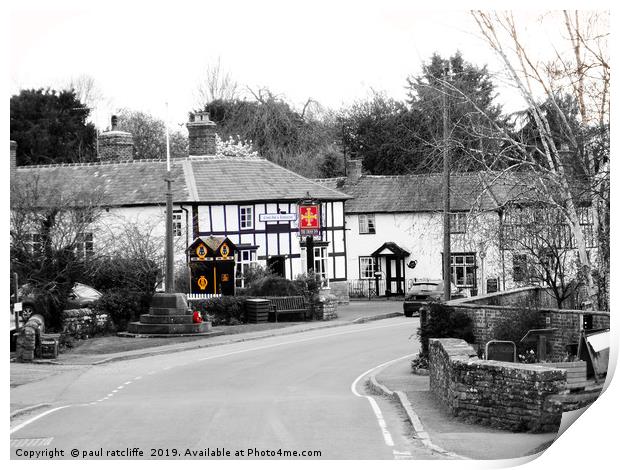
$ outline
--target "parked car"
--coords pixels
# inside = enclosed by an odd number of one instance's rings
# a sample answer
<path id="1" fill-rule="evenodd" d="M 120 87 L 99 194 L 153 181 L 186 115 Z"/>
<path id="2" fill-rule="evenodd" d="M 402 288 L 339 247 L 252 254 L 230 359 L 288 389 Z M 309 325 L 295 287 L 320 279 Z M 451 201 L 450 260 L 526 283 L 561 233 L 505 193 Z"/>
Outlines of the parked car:
<path id="1" fill-rule="evenodd" d="M 444 298 L 444 280 L 427 280 L 425 281 L 418 281 L 414 282 L 407 292 L 403 306 L 404 314 L 406 317 L 410 317 L 419 315 L 419 310 L 422 306 L 434 301 L 441 302 Z M 451 287 L 451 299 L 460 298 L 464 298 L 465 294 L 461 293 L 457 287 L 452 282 Z"/>
<path id="2" fill-rule="evenodd" d="M 67 299 L 66 309 L 73 309 L 90 307 L 94 302 L 100 298 L 102 294 L 97 290 L 92 287 L 79 283 L 75 283 Z M 21 318 L 26 322 L 30 316 L 36 313 L 36 297 L 37 295 L 35 290 L 31 289 L 29 285 L 25 284 L 18 291 L 20 300 L 22 304 Z M 14 294 L 10 301 L 15 302 Z"/>

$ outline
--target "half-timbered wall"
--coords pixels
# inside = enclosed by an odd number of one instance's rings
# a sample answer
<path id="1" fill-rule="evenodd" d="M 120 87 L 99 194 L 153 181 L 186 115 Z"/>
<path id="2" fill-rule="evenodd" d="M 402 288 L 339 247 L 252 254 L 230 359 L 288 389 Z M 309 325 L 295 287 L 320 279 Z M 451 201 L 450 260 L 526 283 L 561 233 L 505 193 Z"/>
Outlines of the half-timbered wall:
<path id="1" fill-rule="evenodd" d="M 265 266 L 270 258 L 280 256 L 284 257 L 284 266 L 286 278 L 292 279 L 306 271 L 305 248 L 301 247 L 297 221 L 261 222 L 261 214 L 297 213 L 296 203 L 272 201 L 274 202 L 252 202 L 222 205 L 212 204 L 196 204 L 192 206 L 192 239 L 197 236 L 226 236 L 242 250 L 255 251 L 257 261 Z M 344 209 L 342 201 L 328 201 L 321 203 L 322 232 L 320 237 L 315 237 L 315 242 L 326 242 L 325 249 L 327 260 L 327 277 L 330 281 L 345 281 L 347 277 L 346 254 L 346 239 L 344 223 Z M 250 222 L 248 227 L 248 214 L 251 214 Z"/>

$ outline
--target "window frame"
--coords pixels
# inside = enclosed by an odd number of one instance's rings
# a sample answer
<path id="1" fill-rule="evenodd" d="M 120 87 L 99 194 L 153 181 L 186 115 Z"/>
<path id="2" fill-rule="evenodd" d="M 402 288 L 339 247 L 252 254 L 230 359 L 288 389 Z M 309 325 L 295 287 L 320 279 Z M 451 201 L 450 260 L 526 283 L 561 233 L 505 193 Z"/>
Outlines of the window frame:
<path id="1" fill-rule="evenodd" d="M 254 205 L 245 205 L 243 206 L 239 206 L 239 230 L 253 230 L 255 226 L 254 221 Z M 248 210 L 250 215 L 248 216 Z"/>
<path id="2" fill-rule="evenodd" d="M 458 288 L 475 288 L 477 284 L 476 274 L 477 275 L 476 252 L 457 252 L 455 253 L 451 253 L 450 268 L 450 278 L 452 283 Z M 462 279 L 464 279 L 464 283 L 459 283 L 457 273 L 462 268 Z M 472 274 L 471 282 L 468 282 L 468 270 L 472 269 L 471 276 Z M 457 258 L 460 258 L 460 262 L 457 263 Z M 471 263 L 468 258 L 473 258 Z"/>
<path id="3" fill-rule="evenodd" d="M 359 262 L 358 260 L 359 268 L 359 279 L 363 279 L 367 280 L 370 279 L 374 279 L 374 273 L 378 271 L 377 266 L 377 259 L 371 256 L 359 256 Z M 362 268 L 362 262 L 368 260 L 372 261 L 364 267 L 366 268 Z M 371 272 L 370 276 L 366 276 L 367 271 L 370 266 L 372 272 Z"/>
<path id="4" fill-rule="evenodd" d="M 450 220 L 450 233 L 453 234 L 466 233 L 467 229 L 467 212 L 453 212 L 449 214 Z"/>
<path id="5" fill-rule="evenodd" d="M 245 271 L 251 266 L 257 263 L 256 249 L 247 249 L 245 250 L 239 250 L 237 256 L 237 260 L 235 270 L 235 279 L 236 287 L 243 288 L 245 287 Z M 248 259 L 243 259 L 246 254 L 248 255 Z"/>
<path id="6" fill-rule="evenodd" d="M 358 214 L 358 226 L 359 234 L 376 234 L 376 221 L 374 213 L 369 213 L 367 214 Z"/>
<path id="7" fill-rule="evenodd" d="M 183 210 L 173 210 L 172 231 L 174 237 L 178 237 L 182 236 L 183 232 L 183 220 L 182 216 Z"/>

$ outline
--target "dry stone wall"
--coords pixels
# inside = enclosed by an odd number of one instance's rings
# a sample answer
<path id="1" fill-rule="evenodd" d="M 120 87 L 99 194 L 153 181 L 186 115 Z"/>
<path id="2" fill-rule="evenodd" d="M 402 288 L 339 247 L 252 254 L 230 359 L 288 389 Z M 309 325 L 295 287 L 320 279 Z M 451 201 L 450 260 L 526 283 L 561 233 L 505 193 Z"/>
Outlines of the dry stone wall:
<path id="1" fill-rule="evenodd" d="M 503 429 L 515 431 L 554 432 L 558 429 L 561 418 L 561 408 L 550 406 L 547 399 L 566 388 L 566 371 L 532 364 L 520 364 L 495 361 L 480 360 L 471 346 L 461 339 L 447 339 L 431 339 L 429 346 L 429 370 L 431 391 L 453 415 L 463 418 L 468 421 Z"/>

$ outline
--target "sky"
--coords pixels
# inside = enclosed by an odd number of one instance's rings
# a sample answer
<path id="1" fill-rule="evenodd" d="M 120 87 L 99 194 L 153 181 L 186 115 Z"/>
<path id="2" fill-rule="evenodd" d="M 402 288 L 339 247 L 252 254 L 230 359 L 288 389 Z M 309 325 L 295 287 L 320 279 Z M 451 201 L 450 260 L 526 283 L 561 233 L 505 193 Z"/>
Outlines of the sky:
<path id="1" fill-rule="evenodd" d="M 455 4 L 439 2 L 443 9 L 422 10 L 412 1 L 323 1 L 303 2 L 222 0 L 218 1 L 132 2 L 128 1 L 84 2 L 69 0 L 41 1 L 23 0 L 10 4 L 9 87 L 11 95 L 23 88 L 42 87 L 63 87 L 71 78 L 85 74 L 92 77 L 104 97 L 92 113 L 98 127 L 106 128 L 111 114 L 123 108 L 145 111 L 168 121 L 172 126 L 187 122 L 187 112 L 197 107 L 196 90 L 207 66 L 220 60 L 222 69 L 229 72 L 244 90 L 266 87 L 301 109 L 309 97 L 330 108 L 336 109 L 368 96 L 372 88 L 398 99 L 405 98 L 406 77 L 420 73 L 422 64 L 435 52 L 448 56 L 460 50 L 466 60 L 479 65 L 488 64 L 492 73 L 502 73 L 501 64 L 481 39 L 468 11 L 449 8 Z M 499 100 L 510 112 L 525 107 L 515 90 L 501 84 Z M 542 11 L 520 12 L 526 22 L 535 23 Z M 545 43 L 545 32 L 538 31 L 534 37 L 537 43 Z"/>

